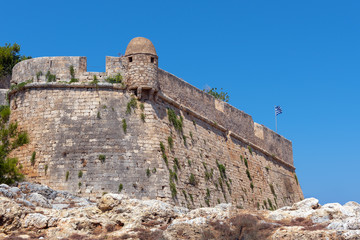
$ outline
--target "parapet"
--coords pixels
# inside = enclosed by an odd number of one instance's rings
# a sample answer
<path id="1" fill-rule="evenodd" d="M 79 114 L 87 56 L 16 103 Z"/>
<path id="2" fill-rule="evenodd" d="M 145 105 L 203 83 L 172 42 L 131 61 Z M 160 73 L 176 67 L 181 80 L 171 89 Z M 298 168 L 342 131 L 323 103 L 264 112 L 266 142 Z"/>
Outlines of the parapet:
<path id="1" fill-rule="evenodd" d="M 63 79 L 70 79 L 70 74 L 69 70 L 70 66 L 74 66 L 75 74 L 80 74 L 87 71 L 87 62 L 86 57 L 40 57 L 26 60 L 19 63 L 14 66 L 12 76 L 11 84 L 18 84 L 25 81 L 29 80 L 33 80 L 34 82 L 38 82 L 37 76 L 40 72 L 44 76 L 48 72 L 56 76 L 56 81 Z"/>

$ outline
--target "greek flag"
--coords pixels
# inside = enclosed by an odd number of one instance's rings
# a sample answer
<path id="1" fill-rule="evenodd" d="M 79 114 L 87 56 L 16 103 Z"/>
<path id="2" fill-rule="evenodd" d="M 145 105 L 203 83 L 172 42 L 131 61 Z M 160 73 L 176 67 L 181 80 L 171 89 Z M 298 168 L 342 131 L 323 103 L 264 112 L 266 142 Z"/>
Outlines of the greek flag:
<path id="1" fill-rule="evenodd" d="M 275 106 L 275 112 L 276 116 L 282 113 L 282 110 L 280 106 Z"/>

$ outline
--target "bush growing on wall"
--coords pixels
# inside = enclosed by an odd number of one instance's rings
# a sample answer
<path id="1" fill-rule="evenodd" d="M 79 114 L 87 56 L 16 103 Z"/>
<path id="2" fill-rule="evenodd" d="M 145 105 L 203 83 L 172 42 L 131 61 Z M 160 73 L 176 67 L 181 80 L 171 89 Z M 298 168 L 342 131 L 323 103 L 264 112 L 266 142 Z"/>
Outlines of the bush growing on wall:
<path id="1" fill-rule="evenodd" d="M 23 179 L 23 175 L 18 168 L 23 166 L 18 166 L 18 158 L 8 158 L 9 153 L 15 149 L 28 143 L 29 139 L 27 133 L 23 131 L 18 131 L 17 127 L 17 123 L 8 123 L 9 118 L 11 112 L 9 106 L 0 106 L 0 160 L 0 183 L 10 184 L 16 181 L 19 181 Z"/>

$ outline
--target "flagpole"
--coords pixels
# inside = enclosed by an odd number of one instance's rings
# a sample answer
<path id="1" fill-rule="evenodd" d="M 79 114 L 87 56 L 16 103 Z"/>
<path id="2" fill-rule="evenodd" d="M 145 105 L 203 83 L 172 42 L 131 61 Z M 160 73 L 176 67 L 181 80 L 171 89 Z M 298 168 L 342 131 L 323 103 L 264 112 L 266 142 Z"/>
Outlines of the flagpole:
<path id="1" fill-rule="evenodd" d="M 274 108 L 275 117 L 276 129 L 276 134 L 277 132 L 277 120 L 276 109 L 276 105 Z"/>

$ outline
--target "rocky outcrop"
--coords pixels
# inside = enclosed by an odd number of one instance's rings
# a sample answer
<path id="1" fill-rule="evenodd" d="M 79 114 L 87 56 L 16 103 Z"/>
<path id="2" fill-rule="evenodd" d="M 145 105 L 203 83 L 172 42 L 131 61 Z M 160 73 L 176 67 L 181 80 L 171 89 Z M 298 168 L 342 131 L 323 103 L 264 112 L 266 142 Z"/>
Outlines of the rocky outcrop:
<path id="1" fill-rule="evenodd" d="M 143 239 L 284 239 L 360 239 L 360 205 L 354 202 L 350 202 L 344 205 L 334 203 L 321 206 L 316 198 L 310 198 L 275 211 L 253 211 L 238 209 L 230 204 L 220 204 L 212 208 L 189 209 L 175 206 L 156 200 L 145 200 L 131 199 L 127 195 L 110 193 L 102 196 L 97 203 L 60 191 L 56 191 L 45 186 L 31 183 L 21 183 L 15 187 L 11 187 L 4 184 L 0 184 L 0 239 Z"/>

